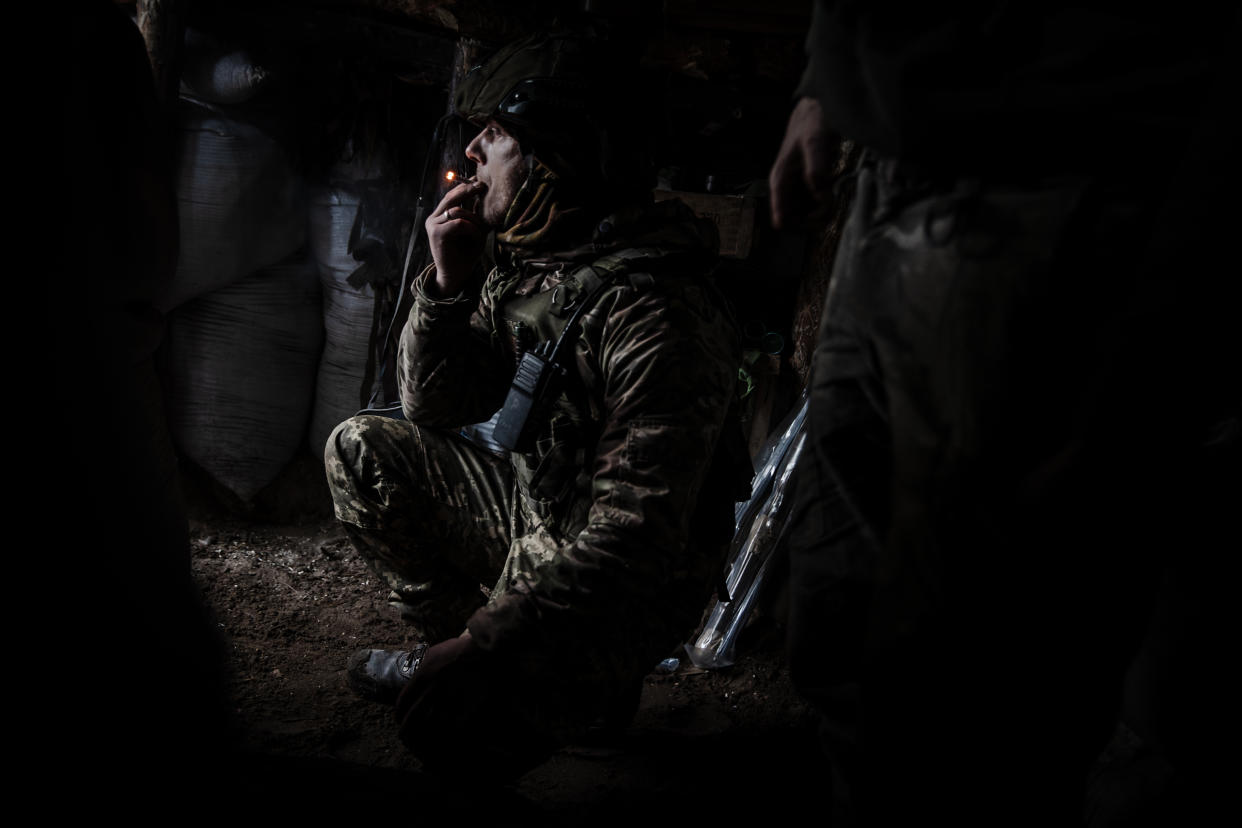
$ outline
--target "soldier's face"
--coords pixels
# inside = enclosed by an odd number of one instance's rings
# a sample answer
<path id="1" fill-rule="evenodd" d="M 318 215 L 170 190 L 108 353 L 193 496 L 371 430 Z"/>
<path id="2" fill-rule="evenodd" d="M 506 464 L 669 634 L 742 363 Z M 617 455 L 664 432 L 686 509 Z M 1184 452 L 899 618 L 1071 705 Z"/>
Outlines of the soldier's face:
<path id="1" fill-rule="evenodd" d="M 487 187 L 481 197 L 481 204 L 477 210 L 485 223 L 494 228 L 499 228 L 510 205 L 525 176 L 525 165 L 519 142 L 497 122 L 489 121 L 482 131 L 470 142 L 465 151 L 466 157 L 476 164 L 478 181 Z"/>

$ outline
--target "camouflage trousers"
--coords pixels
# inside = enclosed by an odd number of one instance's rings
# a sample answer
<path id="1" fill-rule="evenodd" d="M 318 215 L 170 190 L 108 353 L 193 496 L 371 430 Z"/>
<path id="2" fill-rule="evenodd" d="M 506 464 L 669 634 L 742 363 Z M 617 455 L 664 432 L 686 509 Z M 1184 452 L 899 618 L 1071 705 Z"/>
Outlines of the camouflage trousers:
<path id="1" fill-rule="evenodd" d="M 515 493 L 512 471 L 508 462 L 447 431 L 419 427 L 409 422 L 377 415 L 359 415 L 337 426 L 325 449 L 325 465 L 336 514 L 362 558 L 390 589 L 389 601 L 432 643 L 461 633 L 470 614 L 485 603 L 487 594 L 502 582 L 515 537 L 523 550 L 540 545 L 548 555 L 559 545 L 559 539 L 545 530 L 536 532 L 524 522 L 522 509 L 514 508 Z"/>
<path id="2" fill-rule="evenodd" d="M 511 578 L 557 553 L 566 539 L 520 503 L 510 464 L 457 435 L 382 416 L 359 415 L 337 426 L 325 449 L 326 468 L 336 513 L 360 555 L 391 590 L 390 600 L 431 644 L 462 633 L 469 616 L 492 595 L 502 594 Z M 587 636 L 583 646 L 556 653 L 489 653 L 451 671 L 440 670 L 434 683 L 423 687 L 418 703 L 401 723 L 402 738 L 421 760 L 438 764 L 466 762 L 471 773 L 510 778 L 541 761 L 558 745 L 571 741 L 593 725 L 624 727 L 635 710 L 648 662 L 635 670 L 634 651 L 643 652 L 647 627 L 663 630 L 659 619 L 627 619 L 614 638 Z"/>

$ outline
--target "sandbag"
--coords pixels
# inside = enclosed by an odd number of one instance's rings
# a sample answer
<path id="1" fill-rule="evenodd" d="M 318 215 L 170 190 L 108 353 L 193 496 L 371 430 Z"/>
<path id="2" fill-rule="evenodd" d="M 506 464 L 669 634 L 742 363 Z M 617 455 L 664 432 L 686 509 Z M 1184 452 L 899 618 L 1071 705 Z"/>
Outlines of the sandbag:
<path id="1" fill-rule="evenodd" d="M 178 454 L 192 462 L 246 505 L 280 474 L 303 446 L 312 405 L 318 360 L 323 340 L 320 287 L 313 263 L 303 254 L 185 304 L 171 315 L 163 357 L 170 428 Z"/>
<path id="2" fill-rule="evenodd" d="M 222 110 L 182 100 L 178 141 L 178 174 L 177 187 L 180 253 L 175 275 L 156 303 L 165 312 L 287 258 L 306 243 L 306 215 L 303 185 L 284 148 L 257 126 L 228 116 Z"/>
<path id="3" fill-rule="evenodd" d="M 245 46 L 230 43 L 214 34 L 187 27 L 184 37 L 184 64 L 180 79 L 181 94 L 218 104 L 237 104 L 252 100 L 271 84 L 275 74 L 272 68 L 256 59 Z"/>
<path id="4" fill-rule="evenodd" d="M 387 185 L 390 173 L 383 155 L 355 156 L 336 165 L 327 183 L 311 190 L 308 196 L 308 245 L 317 267 L 323 290 L 323 321 L 325 340 L 318 371 L 314 407 L 308 439 L 312 452 L 320 457 L 332 429 L 367 405 L 370 395 L 367 370 L 376 318 L 376 293 L 374 285 L 355 277 L 365 275 L 364 262 L 350 252 L 350 241 L 363 197 L 368 190 Z"/>

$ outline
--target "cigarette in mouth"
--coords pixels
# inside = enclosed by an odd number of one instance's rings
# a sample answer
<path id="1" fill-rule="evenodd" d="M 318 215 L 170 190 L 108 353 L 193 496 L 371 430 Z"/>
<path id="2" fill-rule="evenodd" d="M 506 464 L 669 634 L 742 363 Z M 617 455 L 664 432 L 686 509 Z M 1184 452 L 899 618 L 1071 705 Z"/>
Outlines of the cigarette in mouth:
<path id="1" fill-rule="evenodd" d="M 444 173 L 444 180 L 449 183 L 455 183 L 460 181 L 460 183 L 471 184 L 477 183 L 477 176 L 473 176 L 468 178 L 463 178 L 463 174 L 456 170 L 450 169 Z"/>

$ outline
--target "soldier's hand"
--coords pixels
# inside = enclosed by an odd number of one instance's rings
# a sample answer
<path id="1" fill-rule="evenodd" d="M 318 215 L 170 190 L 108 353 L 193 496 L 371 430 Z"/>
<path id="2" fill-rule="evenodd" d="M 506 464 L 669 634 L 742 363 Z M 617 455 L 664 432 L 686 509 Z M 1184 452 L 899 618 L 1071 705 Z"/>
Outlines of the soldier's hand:
<path id="1" fill-rule="evenodd" d="M 781 228 L 806 215 L 816 205 L 825 204 L 830 196 L 833 170 L 836 164 L 839 145 L 835 132 L 827 125 L 821 105 L 815 98 L 804 97 L 799 100 L 791 114 L 782 144 L 769 175 L 771 218 L 774 227 Z"/>
<path id="2" fill-rule="evenodd" d="M 487 186 L 475 181 L 468 181 L 460 184 L 449 191 L 425 222 L 429 245 L 436 268 L 436 287 L 442 296 L 454 296 L 467 285 L 482 255 L 488 229 L 473 209 Z"/>
<path id="3" fill-rule="evenodd" d="M 483 650 L 467 634 L 443 641 L 427 649 L 419 666 L 397 700 L 395 711 L 398 723 L 398 735 L 429 773 L 456 778 L 501 783 L 515 778 L 549 757 L 555 746 L 547 726 L 550 713 L 540 707 L 550 703 L 549 688 L 521 673 L 511 659 Z"/>
<path id="4" fill-rule="evenodd" d="M 495 684 L 488 675 L 489 661 L 468 634 L 437 643 L 426 650 L 418 667 L 396 701 L 395 708 L 399 736 L 423 762 L 464 760 L 473 751 L 478 740 L 469 738 L 472 731 L 490 728 L 496 712 L 488 702 L 495 694 Z"/>

